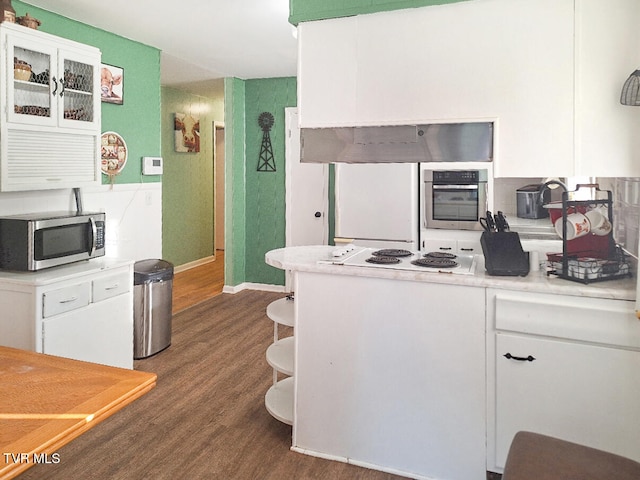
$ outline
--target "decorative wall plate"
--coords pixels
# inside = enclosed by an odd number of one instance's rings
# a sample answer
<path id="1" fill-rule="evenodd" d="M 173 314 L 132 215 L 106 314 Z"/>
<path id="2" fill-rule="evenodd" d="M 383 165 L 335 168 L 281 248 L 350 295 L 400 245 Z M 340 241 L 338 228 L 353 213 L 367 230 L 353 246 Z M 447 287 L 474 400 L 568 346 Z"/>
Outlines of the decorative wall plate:
<path id="1" fill-rule="evenodd" d="M 126 143 L 122 137 L 118 133 L 109 131 L 102 134 L 101 139 L 101 169 L 103 173 L 110 176 L 114 176 L 120 173 L 126 164 L 128 156 L 128 151 Z"/>

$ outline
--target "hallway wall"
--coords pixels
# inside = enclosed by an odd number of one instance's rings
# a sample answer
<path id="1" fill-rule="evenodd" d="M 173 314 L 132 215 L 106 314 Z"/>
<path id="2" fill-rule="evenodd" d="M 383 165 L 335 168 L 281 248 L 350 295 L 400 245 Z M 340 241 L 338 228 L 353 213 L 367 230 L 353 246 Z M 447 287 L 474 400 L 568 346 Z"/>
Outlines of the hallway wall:
<path id="1" fill-rule="evenodd" d="M 213 200 L 214 176 L 213 163 L 214 149 L 212 125 L 213 121 L 224 121 L 224 98 L 207 98 L 168 87 L 162 87 L 161 125 L 162 133 L 162 154 L 164 161 L 164 172 L 162 182 L 163 205 L 162 214 L 163 258 L 178 266 L 212 256 L 214 252 L 214 213 Z M 187 153 L 175 152 L 174 137 L 174 113 L 190 113 L 200 117 L 200 153 Z"/>

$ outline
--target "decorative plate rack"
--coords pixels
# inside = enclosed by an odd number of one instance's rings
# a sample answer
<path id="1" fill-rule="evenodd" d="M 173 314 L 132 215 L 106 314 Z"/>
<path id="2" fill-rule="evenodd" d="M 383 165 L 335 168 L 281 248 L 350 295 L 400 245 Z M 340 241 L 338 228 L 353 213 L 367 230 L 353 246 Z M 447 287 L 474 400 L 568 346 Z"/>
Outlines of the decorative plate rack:
<path id="1" fill-rule="evenodd" d="M 126 164 L 128 157 L 128 151 L 126 143 L 122 136 L 115 132 L 110 131 L 102 133 L 101 140 L 101 169 L 103 173 L 109 176 L 111 185 L 114 183 L 114 177 L 121 172 Z"/>

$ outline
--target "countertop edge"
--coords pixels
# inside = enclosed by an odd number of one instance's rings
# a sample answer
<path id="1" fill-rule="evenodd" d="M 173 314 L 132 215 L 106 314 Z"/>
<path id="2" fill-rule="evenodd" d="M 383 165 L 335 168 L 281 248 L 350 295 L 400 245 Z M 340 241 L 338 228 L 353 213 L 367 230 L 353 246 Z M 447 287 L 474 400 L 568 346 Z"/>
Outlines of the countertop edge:
<path id="1" fill-rule="evenodd" d="M 636 283 L 634 278 L 596 282 L 585 284 L 564 279 L 546 273 L 544 268 L 537 272 L 531 272 L 525 277 L 506 276 L 502 277 L 488 275 L 484 269 L 484 259 L 482 255 L 477 256 L 476 270 L 474 275 L 460 275 L 447 273 L 421 272 L 368 268 L 317 262 L 328 259 L 335 247 L 331 246 L 305 246 L 303 247 L 286 247 L 269 251 L 265 255 L 265 262 L 272 267 L 284 270 L 374 278 L 431 283 L 460 285 L 484 288 L 492 288 L 530 292 L 631 301 L 636 299 Z"/>
<path id="2" fill-rule="evenodd" d="M 62 281 L 128 266 L 132 268 L 135 261 L 131 259 L 126 259 L 106 257 L 100 257 L 94 259 L 86 260 L 33 272 L 21 272 L 4 270 L 0 270 L 0 284 L 8 285 L 29 286 L 41 286 Z"/>

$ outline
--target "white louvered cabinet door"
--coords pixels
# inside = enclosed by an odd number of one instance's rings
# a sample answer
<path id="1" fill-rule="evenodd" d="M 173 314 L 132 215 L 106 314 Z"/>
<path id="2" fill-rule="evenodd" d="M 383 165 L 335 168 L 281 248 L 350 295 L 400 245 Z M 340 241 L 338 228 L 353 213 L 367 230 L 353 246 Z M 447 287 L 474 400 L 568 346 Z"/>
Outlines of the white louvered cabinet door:
<path id="1" fill-rule="evenodd" d="M 34 30 L 11 24 L 1 24 L 0 29 L 1 49 L 5 75 L 2 84 L 2 113 L 0 120 L 2 142 L 0 146 L 0 191 L 14 191 L 80 187 L 99 184 L 101 180 L 100 169 L 100 134 L 101 130 L 100 99 L 100 67 L 101 55 L 98 49 Z"/>

